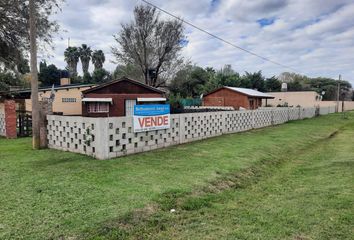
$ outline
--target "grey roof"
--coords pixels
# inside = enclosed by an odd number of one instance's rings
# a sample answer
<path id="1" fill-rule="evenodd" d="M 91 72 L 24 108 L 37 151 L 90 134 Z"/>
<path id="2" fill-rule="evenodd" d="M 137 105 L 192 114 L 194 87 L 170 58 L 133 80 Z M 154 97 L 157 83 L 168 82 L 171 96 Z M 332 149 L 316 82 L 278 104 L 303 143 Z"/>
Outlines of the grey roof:
<path id="1" fill-rule="evenodd" d="M 236 92 L 238 92 L 244 94 L 248 96 L 258 97 L 267 98 L 274 98 L 274 96 L 255 90 L 246 88 L 233 87 L 225 86 L 224 87 Z"/>
<path id="2" fill-rule="evenodd" d="M 59 85 L 55 85 L 54 88 L 54 90 L 68 89 L 75 88 L 92 87 L 96 85 L 94 84 L 85 84 L 79 83 L 77 84 Z M 31 91 L 30 87 L 29 89 L 15 90 L 10 92 L 15 93 L 30 93 Z M 39 87 L 38 91 L 50 91 L 52 88 L 52 86 L 49 86 L 45 87 Z"/>

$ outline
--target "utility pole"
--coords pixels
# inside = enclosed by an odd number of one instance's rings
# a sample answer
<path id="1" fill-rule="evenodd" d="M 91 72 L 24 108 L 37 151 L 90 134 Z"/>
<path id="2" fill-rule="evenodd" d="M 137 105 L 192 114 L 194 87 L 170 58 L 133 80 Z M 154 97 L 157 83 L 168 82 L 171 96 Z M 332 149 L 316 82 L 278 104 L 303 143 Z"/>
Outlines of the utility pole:
<path id="1" fill-rule="evenodd" d="M 39 117 L 39 111 L 38 88 L 38 81 L 37 58 L 37 52 L 36 37 L 37 33 L 36 26 L 36 11 L 35 0 L 29 0 L 29 24 L 30 46 L 30 57 L 31 79 L 31 89 L 32 111 L 32 140 L 33 149 L 40 149 L 40 138 Z"/>
<path id="2" fill-rule="evenodd" d="M 337 85 L 337 97 L 336 102 L 337 112 L 339 112 L 339 104 L 340 92 L 340 88 L 341 74 L 339 74 L 339 77 Z"/>

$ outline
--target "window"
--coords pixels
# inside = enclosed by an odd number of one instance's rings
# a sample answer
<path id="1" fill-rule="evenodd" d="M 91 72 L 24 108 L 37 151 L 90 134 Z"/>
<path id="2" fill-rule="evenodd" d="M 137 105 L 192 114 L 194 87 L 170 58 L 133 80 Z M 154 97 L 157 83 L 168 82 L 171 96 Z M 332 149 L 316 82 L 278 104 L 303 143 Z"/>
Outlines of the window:
<path id="1" fill-rule="evenodd" d="M 109 103 L 93 102 L 89 103 L 88 104 L 88 112 L 91 113 L 104 113 L 109 112 Z"/>
<path id="2" fill-rule="evenodd" d="M 76 102 L 76 98 L 62 98 L 62 102 Z"/>
<path id="3" fill-rule="evenodd" d="M 136 100 L 125 100 L 125 104 L 126 116 L 133 116 L 134 114 L 134 105 L 136 105 Z"/>

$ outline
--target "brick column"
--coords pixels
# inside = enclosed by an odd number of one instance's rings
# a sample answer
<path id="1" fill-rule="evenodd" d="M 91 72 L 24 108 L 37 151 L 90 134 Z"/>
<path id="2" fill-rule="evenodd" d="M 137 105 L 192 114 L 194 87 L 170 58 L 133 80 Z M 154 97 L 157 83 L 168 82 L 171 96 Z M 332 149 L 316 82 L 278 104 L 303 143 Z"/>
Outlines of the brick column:
<path id="1" fill-rule="evenodd" d="M 16 104 L 14 100 L 5 100 L 5 121 L 6 137 L 9 138 L 16 138 L 17 136 L 16 123 L 17 119 L 16 114 Z"/>

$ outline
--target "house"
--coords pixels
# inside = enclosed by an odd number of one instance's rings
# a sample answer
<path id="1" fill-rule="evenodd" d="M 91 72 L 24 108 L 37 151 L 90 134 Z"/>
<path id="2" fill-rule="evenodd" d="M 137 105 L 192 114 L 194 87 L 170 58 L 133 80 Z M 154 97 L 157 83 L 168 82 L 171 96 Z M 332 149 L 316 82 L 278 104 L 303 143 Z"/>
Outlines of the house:
<path id="1" fill-rule="evenodd" d="M 269 92 L 268 94 L 274 97 L 274 98 L 267 101 L 267 105 L 275 107 L 280 105 L 283 106 L 295 106 L 308 107 L 312 107 L 319 104 L 321 101 L 321 97 L 317 92 L 313 91 L 298 91 L 294 92 Z M 265 101 L 263 101 L 264 103 L 265 105 Z"/>
<path id="2" fill-rule="evenodd" d="M 268 94 L 260 92 L 256 90 L 244 88 L 233 87 L 223 86 L 213 91 L 208 93 L 203 96 L 203 106 L 211 106 L 228 107 L 232 107 L 237 110 L 241 108 L 250 109 L 256 109 L 262 106 L 262 99 L 270 99 L 275 98 Z"/>
<path id="3" fill-rule="evenodd" d="M 133 116 L 134 105 L 139 104 L 147 104 L 166 103 L 165 92 L 156 88 L 147 85 L 138 81 L 124 77 L 123 78 L 109 82 L 87 90 L 83 91 L 82 108 L 83 116 L 96 117 L 130 116 Z"/>
<path id="4" fill-rule="evenodd" d="M 70 79 L 66 78 L 62 78 L 59 85 L 52 87 L 53 86 L 43 87 L 39 88 L 38 93 L 38 97 L 40 101 L 44 99 L 48 99 L 51 95 L 54 88 L 54 100 L 52 104 L 52 109 L 54 113 L 65 115 L 82 115 L 82 109 L 81 105 L 82 91 L 87 90 L 95 86 L 94 84 L 70 84 Z M 19 104 L 19 108 L 23 110 L 31 112 L 32 111 L 31 92 L 30 88 L 23 90 L 19 90 L 11 92 L 16 100 Z"/>

